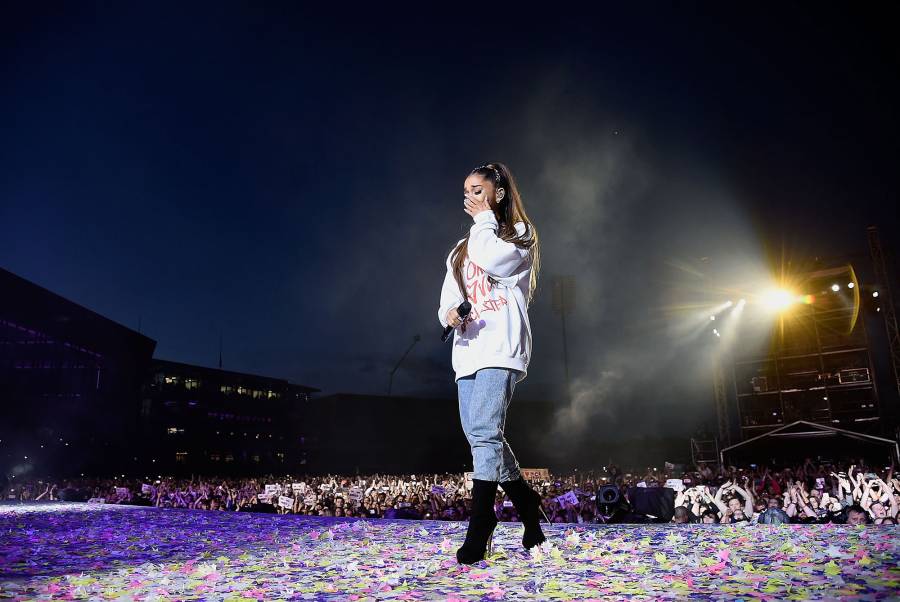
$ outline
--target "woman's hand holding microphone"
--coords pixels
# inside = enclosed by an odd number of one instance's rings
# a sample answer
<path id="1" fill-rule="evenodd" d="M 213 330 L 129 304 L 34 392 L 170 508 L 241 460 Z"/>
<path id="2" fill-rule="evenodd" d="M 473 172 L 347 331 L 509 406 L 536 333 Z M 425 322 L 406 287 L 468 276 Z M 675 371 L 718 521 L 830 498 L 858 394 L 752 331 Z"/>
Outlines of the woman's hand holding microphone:
<path id="1" fill-rule="evenodd" d="M 458 312 L 458 308 L 454 307 L 447 313 L 446 320 L 448 325 L 454 328 L 458 327 L 463 321 Z"/>

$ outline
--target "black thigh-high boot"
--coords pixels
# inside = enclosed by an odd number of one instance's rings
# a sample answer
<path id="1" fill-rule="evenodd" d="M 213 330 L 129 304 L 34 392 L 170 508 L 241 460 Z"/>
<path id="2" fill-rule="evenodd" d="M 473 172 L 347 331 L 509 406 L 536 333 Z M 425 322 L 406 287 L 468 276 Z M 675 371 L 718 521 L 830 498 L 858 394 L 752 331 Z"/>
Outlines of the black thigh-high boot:
<path id="1" fill-rule="evenodd" d="M 456 555 L 459 563 L 472 564 L 484 559 L 486 549 L 489 541 L 498 522 L 494 509 L 494 504 L 498 483 L 494 481 L 485 481 L 473 479 L 472 502 L 472 510 L 464 543 L 457 551 Z"/>
<path id="2" fill-rule="evenodd" d="M 540 544 L 546 540 L 539 523 L 542 512 L 540 495 L 530 487 L 521 476 L 515 481 L 500 482 L 500 485 L 513 503 L 524 527 L 524 534 L 522 540 L 523 546 L 527 549 Z"/>

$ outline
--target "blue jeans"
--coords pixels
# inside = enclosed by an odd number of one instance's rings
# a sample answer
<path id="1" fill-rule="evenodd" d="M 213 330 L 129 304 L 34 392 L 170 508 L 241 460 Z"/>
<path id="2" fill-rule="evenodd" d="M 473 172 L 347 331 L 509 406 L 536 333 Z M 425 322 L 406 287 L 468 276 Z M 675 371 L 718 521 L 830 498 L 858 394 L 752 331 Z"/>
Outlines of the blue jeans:
<path id="1" fill-rule="evenodd" d="M 460 378 L 457 382 L 461 423 L 472 452 L 474 472 L 473 478 L 478 480 L 504 482 L 518 479 L 520 475 L 519 465 L 504 435 L 507 410 L 512 397 L 517 375 L 516 371 L 505 368 L 482 368 L 472 375 Z"/>

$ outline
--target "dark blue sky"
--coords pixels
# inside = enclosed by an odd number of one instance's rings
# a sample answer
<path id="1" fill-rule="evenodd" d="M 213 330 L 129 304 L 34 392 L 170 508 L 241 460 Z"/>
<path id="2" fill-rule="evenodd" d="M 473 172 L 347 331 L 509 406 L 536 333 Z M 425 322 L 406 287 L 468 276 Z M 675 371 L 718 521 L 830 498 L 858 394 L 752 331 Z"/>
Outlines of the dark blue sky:
<path id="1" fill-rule="evenodd" d="M 15 3 L 4 4 L 0 40 L 0 266 L 128 326 L 157 339 L 158 357 L 214 366 L 222 333 L 226 368 L 278 376 L 333 392 L 384 393 L 390 368 L 416 333 L 424 336 L 395 379 L 395 393 L 454 396 L 448 347 L 438 342 L 436 311 L 445 255 L 470 222 L 458 200 L 467 171 L 489 159 L 505 161 L 517 176 L 527 208 L 544 238 L 545 289 L 532 309 L 536 355 L 519 397 L 554 398 L 562 380 L 558 320 L 550 312 L 549 283 L 555 273 L 575 273 L 579 283 L 579 306 L 570 323 L 574 373 L 615 397 L 617 418 L 661 404 L 659 425 L 678 415 L 685 429 L 709 400 L 708 380 L 688 378 L 673 387 L 674 366 L 647 378 L 633 379 L 634 348 L 659 345 L 660 326 L 652 318 L 670 298 L 672 260 L 694 264 L 702 257 L 785 254 L 799 258 L 865 253 L 865 226 L 876 223 L 893 247 L 898 224 L 898 54 L 885 4 L 850 13 L 780 3 L 741 11 L 692 2 L 671 8 L 652 3 L 588 14 L 511 13 L 505 9 L 417 8 L 395 13 L 307 10 L 290 3 Z M 598 385 L 593 379 L 610 364 L 615 377 Z"/>

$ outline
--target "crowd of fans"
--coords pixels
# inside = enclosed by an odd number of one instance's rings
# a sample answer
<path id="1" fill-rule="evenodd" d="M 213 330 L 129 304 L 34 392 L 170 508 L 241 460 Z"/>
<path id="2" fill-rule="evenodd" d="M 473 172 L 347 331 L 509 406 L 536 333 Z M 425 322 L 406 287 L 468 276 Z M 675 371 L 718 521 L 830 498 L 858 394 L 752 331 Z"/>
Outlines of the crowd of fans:
<path id="1" fill-rule="evenodd" d="M 545 514 L 554 523 L 641 522 L 665 522 L 670 512 L 640 513 L 635 500 L 657 488 L 658 497 L 674 499 L 673 523 L 739 523 L 762 524 L 802 523 L 897 524 L 900 501 L 900 482 L 893 474 L 893 466 L 876 469 L 863 465 L 835 465 L 808 460 L 793 466 L 716 467 L 705 464 L 686 470 L 648 468 L 637 473 L 610 466 L 601 471 L 578 472 L 530 481 L 542 495 Z M 236 478 L 80 479 L 61 481 L 13 478 L 0 494 L 7 501 L 65 500 L 219 511 L 262 512 L 340 517 L 463 520 L 468 519 L 470 483 L 463 474 L 403 475 L 374 475 L 358 476 L 331 475 L 278 478 Z M 514 507 L 499 489 L 495 507 L 499 520 L 518 521 Z"/>

